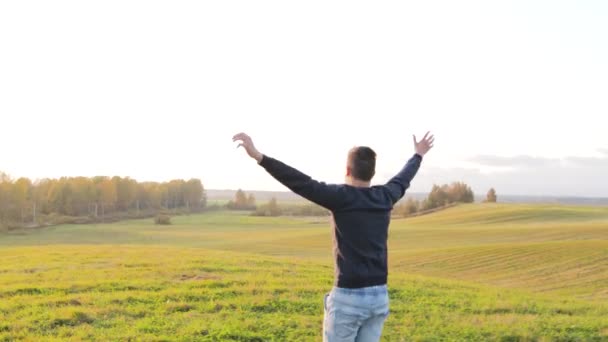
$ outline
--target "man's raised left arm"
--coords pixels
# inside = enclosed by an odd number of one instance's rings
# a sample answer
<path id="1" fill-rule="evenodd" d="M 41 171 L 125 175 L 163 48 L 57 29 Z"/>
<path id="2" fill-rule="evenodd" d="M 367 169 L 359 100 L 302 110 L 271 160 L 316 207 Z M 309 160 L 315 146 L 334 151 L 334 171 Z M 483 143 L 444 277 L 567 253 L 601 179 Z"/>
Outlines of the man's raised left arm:
<path id="1" fill-rule="evenodd" d="M 259 152 L 253 143 L 252 139 L 246 133 L 241 133 L 233 136 L 233 141 L 240 141 L 239 147 L 244 147 L 250 157 L 254 159 L 272 176 L 277 180 L 295 193 L 317 204 L 330 210 L 338 208 L 343 200 L 343 189 L 339 186 L 317 181 L 298 170 L 280 161 L 265 155 Z"/>

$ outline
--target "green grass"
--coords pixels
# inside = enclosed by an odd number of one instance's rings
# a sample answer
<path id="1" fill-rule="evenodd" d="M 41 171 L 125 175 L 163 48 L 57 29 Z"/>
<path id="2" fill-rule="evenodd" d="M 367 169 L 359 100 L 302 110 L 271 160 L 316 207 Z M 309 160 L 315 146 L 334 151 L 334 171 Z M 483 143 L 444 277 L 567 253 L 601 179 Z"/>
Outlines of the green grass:
<path id="1" fill-rule="evenodd" d="M 173 217 L 173 226 L 154 226 L 149 219 L 103 225 L 61 226 L 44 229 L 15 231 L 0 236 L 0 341 L 26 340 L 47 341 L 65 340 L 226 341 L 320 341 L 323 296 L 332 286 L 331 235 L 328 218 L 262 218 L 223 212 L 202 215 Z M 383 341 L 463 341 L 607 341 L 608 335 L 608 208 L 523 205 L 464 205 L 427 216 L 393 221 L 389 236 L 391 313 L 385 327 Z"/>
<path id="2" fill-rule="evenodd" d="M 475 247 L 437 249 L 430 251 L 403 253 L 394 259 L 393 269 L 401 272 L 414 273 L 480 282 L 509 288 L 524 288 L 538 292 L 557 292 L 561 294 L 585 299 L 608 300 L 608 240 L 580 241 L 510 244 Z"/>

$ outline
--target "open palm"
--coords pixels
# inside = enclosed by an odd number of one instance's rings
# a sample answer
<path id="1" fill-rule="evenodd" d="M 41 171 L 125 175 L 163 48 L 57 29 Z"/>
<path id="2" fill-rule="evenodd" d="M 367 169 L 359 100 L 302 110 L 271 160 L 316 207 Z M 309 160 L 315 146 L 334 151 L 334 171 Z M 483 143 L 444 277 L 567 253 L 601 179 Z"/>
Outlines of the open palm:
<path id="1" fill-rule="evenodd" d="M 417 139 L 415 135 L 413 135 L 413 139 L 416 153 L 420 155 L 420 156 L 424 156 L 431 148 L 433 148 L 434 139 L 434 135 L 431 135 L 430 132 L 427 132 L 421 141 L 417 141 Z"/>

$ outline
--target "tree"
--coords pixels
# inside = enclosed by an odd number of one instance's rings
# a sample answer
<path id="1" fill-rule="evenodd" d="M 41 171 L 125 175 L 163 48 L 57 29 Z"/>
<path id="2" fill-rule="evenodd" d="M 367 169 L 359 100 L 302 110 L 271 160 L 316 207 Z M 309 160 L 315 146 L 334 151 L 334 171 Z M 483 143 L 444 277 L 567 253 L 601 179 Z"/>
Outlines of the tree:
<path id="1" fill-rule="evenodd" d="M 67 215 L 71 214 L 72 209 L 71 205 L 72 189 L 66 177 L 61 178 L 61 179 L 53 181 L 48 193 L 47 198 L 51 212 L 57 213 L 63 215 Z"/>
<path id="2" fill-rule="evenodd" d="M 26 178 L 19 178 L 13 185 L 13 196 L 14 204 L 21 208 L 30 198 L 32 188 L 32 184 L 30 180 Z"/>
<path id="3" fill-rule="evenodd" d="M 405 213 L 408 216 L 417 213 L 419 209 L 420 203 L 414 199 L 410 197 L 409 197 L 404 205 Z"/>
<path id="4" fill-rule="evenodd" d="M 6 174 L 0 171 L 0 221 L 7 222 L 10 218 L 10 207 L 12 198 L 12 181 L 10 177 Z"/>
<path id="5" fill-rule="evenodd" d="M 117 190 L 114 182 L 110 178 L 105 177 L 98 185 L 100 205 L 101 205 L 101 213 L 103 217 L 107 211 L 112 208 L 115 207 L 117 199 Z"/>
<path id="6" fill-rule="evenodd" d="M 69 211 L 65 214 L 72 216 L 79 216 L 90 215 L 92 206 L 92 204 L 96 202 L 97 198 L 97 190 L 92 180 L 92 179 L 84 177 L 68 178 L 66 181 L 70 186 L 72 192 L 70 197 L 66 199 L 68 203 Z"/>
<path id="7" fill-rule="evenodd" d="M 155 182 L 147 182 L 145 183 L 140 183 L 140 188 L 138 198 L 140 202 L 141 208 L 145 208 L 144 207 L 153 209 L 158 210 L 162 207 L 163 201 L 163 190 L 160 184 Z"/>
<path id="8" fill-rule="evenodd" d="M 436 208 L 447 205 L 450 201 L 448 193 L 448 186 L 446 185 L 441 186 L 437 185 L 433 185 L 432 189 L 427 198 L 424 202 L 423 207 L 424 210 L 427 210 Z"/>
<path id="9" fill-rule="evenodd" d="M 185 206 L 184 195 L 183 190 L 185 181 L 181 180 L 171 180 L 168 184 L 168 198 L 169 208 L 176 208 Z"/>
<path id="10" fill-rule="evenodd" d="M 227 206 L 229 209 L 238 210 L 255 210 L 255 198 L 251 195 L 248 197 L 246 193 L 239 188 L 235 194 L 235 199 L 230 201 Z M 253 205 L 249 205 L 252 200 L 254 203 Z"/>
<path id="11" fill-rule="evenodd" d="M 250 207 L 255 207 L 256 205 L 256 200 L 253 194 L 249 194 L 247 198 L 247 206 Z M 276 200 L 275 201 L 276 203 Z"/>
<path id="12" fill-rule="evenodd" d="M 474 194 L 471 188 L 466 184 L 462 182 L 455 182 L 447 187 L 448 198 L 450 203 L 460 202 L 461 203 L 470 203 L 474 202 Z"/>
<path id="13" fill-rule="evenodd" d="M 496 203 L 497 201 L 497 196 L 496 192 L 494 188 L 492 188 L 488 191 L 485 202 L 492 203 Z"/>
<path id="14" fill-rule="evenodd" d="M 474 200 L 474 194 L 471 188 L 466 184 L 462 182 L 455 182 L 449 185 L 445 184 L 440 186 L 438 185 L 434 185 L 426 200 L 422 203 L 422 210 L 429 210 L 442 207 L 452 203 L 472 203 Z"/>
<path id="15" fill-rule="evenodd" d="M 22 225 L 25 221 L 26 209 L 28 209 L 31 198 L 32 188 L 32 184 L 30 180 L 26 178 L 19 178 L 13 185 L 13 195 L 12 193 L 13 204 L 17 212 L 18 210 L 20 218 Z"/>
<path id="16" fill-rule="evenodd" d="M 241 208 L 243 208 L 247 206 L 247 197 L 244 191 L 240 189 L 238 189 L 235 195 L 235 203 L 236 207 Z"/>
<path id="17" fill-rule="evenodd" d="M 421 208 L 422 210 L 420 202 L 411 197 L 407 197 L 409 198 L 403 203 L 402 203 L 395 207 L 393 211 L 394 215 L 405 217 L 412 216 L 410 215 L 417 213 Z"/>
<path id="18" fill-rule="evenodd" d="M 253 214 L 255 216 L 273 216 L 271 217 L 279 216 L 283 213 L 277 202 L 276 198 L 273 197 L 268 203 L 263 205 L 259 206 Z"/>
<path id="19" fill-rule="evenodd" d="M 137 182 L 127 177 L 126 178 L 114 177 L 113 176 L 112 181 L 114 183 L 116 190 L 116 200 L 117 210 L 126 211 L 133 206 L 134 203 L 137 196 Z"/>
<path id="20" fill-rule="evenodd" d="M 268 210 L 270 214 L 270 216 L 278 216 L 281 214 L 281 210 L 278 205 L 276 198 L 272 197 L 268 204 Z"/>
<path id="21" fill-rule="evenodd" d="M 47 214 L 51 213 L 47 195 L 52 185 L 53 181 L 49 179 L 43 179 L 36 182 L 33 187 L 32 194 L 32 199 L 34 203 L 34 207 L 32 210 L 33 216 L 37 216 L 38 213 L 43 214 Z M 37 217 L 33 217 L 33 222 L 36 222 Z"/>
<path id="22" fill-rule="evenodd" d="M 203 209 L 206 203 L 206 199 L 203 186 L 199 179 L 191 179 L 183 184 L 183 195 L 185 202 L 186 207 L 191 210 L 197 211 Z"/>

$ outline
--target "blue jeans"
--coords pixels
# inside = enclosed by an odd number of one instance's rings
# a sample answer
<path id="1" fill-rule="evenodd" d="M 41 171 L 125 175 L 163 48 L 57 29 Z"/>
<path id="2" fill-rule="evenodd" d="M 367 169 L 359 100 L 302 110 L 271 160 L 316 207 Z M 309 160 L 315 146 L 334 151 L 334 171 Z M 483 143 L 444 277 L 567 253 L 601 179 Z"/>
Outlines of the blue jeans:
<path id="1" fill-rule="evenodd" d="M 384 323 L 389 313 L 389 301 L 387 285 L 369 287 L 354 289 L 350 289 L 334 287 L 329 293 L 325 295 L 324 302 L 323 342 L 374 342 L 379 341 L 383 328 Z"/>

